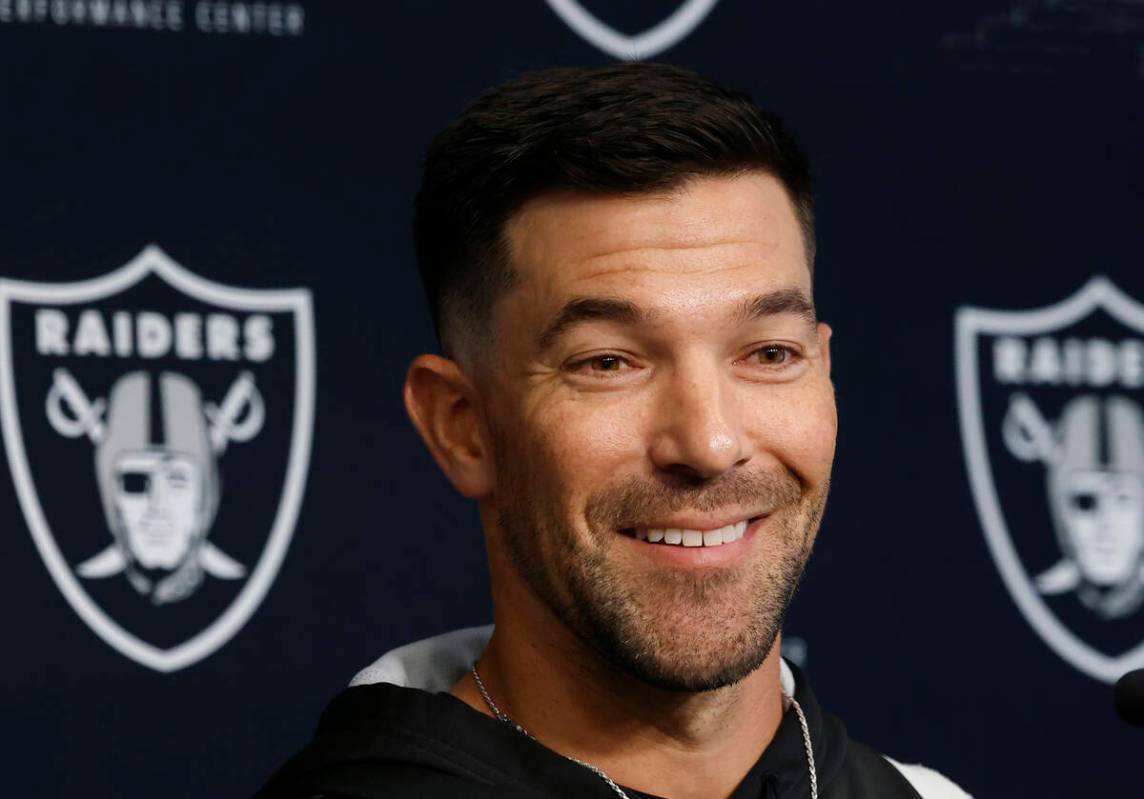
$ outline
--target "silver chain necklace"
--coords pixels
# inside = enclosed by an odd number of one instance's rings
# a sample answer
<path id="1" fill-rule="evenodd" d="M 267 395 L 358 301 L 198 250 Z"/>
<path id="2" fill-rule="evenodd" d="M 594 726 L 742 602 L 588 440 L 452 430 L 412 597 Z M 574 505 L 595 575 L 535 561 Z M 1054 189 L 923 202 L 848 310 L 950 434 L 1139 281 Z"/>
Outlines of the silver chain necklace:
<path id="1" fill-rule="evenodd" d="M 795 698 L 783 692 L 783 697 L 788 701 L 795 711 L 799 721 L 807 758 L 812 799 L 817 799 L 818 793 L 816 771 L 808 725 L 804 712 Z M 519 733 L 539 743 L 537 739 L 498 707 L 491 697 L 474 663 L 471 669 L 472 676 L 484 701 L 496 719 L 511 726 Z M 591 771 L 603 780 L 617 796 L 623 799 L 630 799 L 626 792 L 601 769 L 589 763 L 567 755 L 561 755 L 567 759 Z"/>

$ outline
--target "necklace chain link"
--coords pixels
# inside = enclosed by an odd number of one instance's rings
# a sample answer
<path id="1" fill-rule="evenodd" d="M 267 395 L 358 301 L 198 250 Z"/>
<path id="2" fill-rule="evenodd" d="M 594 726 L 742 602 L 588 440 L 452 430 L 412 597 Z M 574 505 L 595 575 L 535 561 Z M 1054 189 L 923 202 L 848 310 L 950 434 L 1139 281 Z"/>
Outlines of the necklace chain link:
<path id="1" fill-rule="evenodd" d="M 784 697 L 795 711 L 799 722 L 808 763 L 811 794 L 811 799 L 818 799 L 817 777 L 811 740 L 808 724 L 801 706 L 794 697 L 783 693 Z M 490 695 L 474 663 L 471 669 L 471 674 L 484 701 L 496 719 L 511 726 L 521 734 L 539 743 L 538 739 L 500 709 Z M 623 789 L 616 783 L 601 769 L 589 763 L 567 755 L 561 755 L 567 759 L 593 772 L 605 782 L 617 796 L 623 799 L 630 799 Z"/>

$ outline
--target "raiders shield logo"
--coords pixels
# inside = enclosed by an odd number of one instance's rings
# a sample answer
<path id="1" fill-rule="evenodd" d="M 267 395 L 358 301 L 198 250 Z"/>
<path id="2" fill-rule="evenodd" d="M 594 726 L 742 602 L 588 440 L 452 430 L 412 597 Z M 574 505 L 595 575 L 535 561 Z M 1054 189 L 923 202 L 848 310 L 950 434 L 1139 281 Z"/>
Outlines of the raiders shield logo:
<path id="1" fill-rule="evenodd" d="M 973 493 L 990 552 L 1011 595 L 1030 624 L 1063 659 L 1092 677 L 1112 683 L 1128 670 L 1144 667 L 1144 307 L 1104 278 L 1095 278 L 1066 301 L 1040 310 L 1012 311 L 961 308 L 956 321 L 956 359 L 962 439 Z"/>
<path id="2" fill-rule="evenodd" d="M 645 31 L 633 36 L 624 35 L 603 22 L 582 6 L 579 0 L 547 0 L 548 4 L 565 23 L 587 41 L 609 55 L 622 60 L 640 60 L 652 57 L 670 48 L 689 35 L 704 19 L 719 0 L 686 0 L 667 18 Z"/>
<path id="3" fill-rule="evenodd" d="M 77 283 L 57 284 L 0 280 L 0 415 L 10 470 L 32 537 L 54 581 L 74 610 L 106 642 L 135 661 L 164 673 L 183 668 L 211 654 L 233 636 L 256 610 L 275 578 L 292 536 L 308 468 L 314 404 L 314 333 L 308 290 L 255 290 L 222 286 L 189 273 L 153 245 L 125 266 L 102 277 Z"/>

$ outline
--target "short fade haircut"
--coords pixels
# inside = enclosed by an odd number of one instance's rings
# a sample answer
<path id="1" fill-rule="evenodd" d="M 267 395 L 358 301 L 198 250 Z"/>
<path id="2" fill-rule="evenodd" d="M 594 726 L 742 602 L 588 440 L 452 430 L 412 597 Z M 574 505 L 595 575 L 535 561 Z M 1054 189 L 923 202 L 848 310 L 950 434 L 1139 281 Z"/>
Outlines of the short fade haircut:
<path id="1" fill-rule="evenodd" d="M 809 267 L 813 271 L 815 240 L 809 163 L 777 116 L 761 110 L 746 93 L 724 89 L 690 70 L 662 64 L 626 63 L 596 68 L 560 68 L 528 73 L 485 92 L 437 135 L 429 148 L 415 211 L 414 231 L 419 269 L 442 350 L 452 358 L 463 353 L 465 339 L 489 340 L 494 304 L 515 283 L 505 233 L 506 223 L 527 201 L 548 191 L 571 190 L 600 195 L 634 195 L 672 191 L 699 176 L 729 176 L 755 171 L 771 174 L 784 185 L 802 229 Z"/>

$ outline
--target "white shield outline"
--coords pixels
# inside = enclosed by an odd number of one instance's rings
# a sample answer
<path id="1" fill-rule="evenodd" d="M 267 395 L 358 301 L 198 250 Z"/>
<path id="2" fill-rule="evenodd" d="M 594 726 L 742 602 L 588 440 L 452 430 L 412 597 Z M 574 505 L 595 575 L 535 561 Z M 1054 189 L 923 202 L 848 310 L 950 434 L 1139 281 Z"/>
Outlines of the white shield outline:
<path id="1" fill-rule="evenodd" d="M 197 276 L 174 261 L 153 243 L 124 266 L 98 278 L 76 282 L 52 284 L 0 279 L 0 425 L 17 494 L 34 541 L 53 579 L 71 606 L 96 634 L 123 655 L 160 672 L 171 672 L 188 666 L 212 654 L 238 632 L 258 608 L 277 575 L 291 541 L 304 490 L 311 448 L 315 384 L 315 343 L 311 296 L 305 288 L 271 290 L 230 287 Z M 270 533 L 258 563 L 233 602 L 209 626 L 185 642 L 163 650 L 124 630 L 92 600 L 69 568 L 49 528 L 27 462 L 15 394 L 10 335 L 10 302 L 68 305 L 96 301 L 123 292 L 153 274 L 183 294 L 218 307 L 239 311 L 293 312 L 295 322 L 296 392 L 291 445 L 283 491 Z"/>
<path id="2" fill-rule="evenodd" d="M 1120 290 L 1107 278 L 1099 276 L 1093 278 L 1067 300 L 1044 308 L 1020 311 L 1006 311 L 969 307 L 959 307 L 956 316 L 955 354 L 961 436 L 975 503 L 989 549 L 1006 586 L 1026 619 L 1051 648 L 1068 663 L 1096 679 L 1112 684 L 1129 670 L 1144 667 L 1144 641 L 1122 655 L 1110 657 L 1094 649 L 1065 626 L 1042 599 L 1020 562 L 1001 509 L 989 460 L 981 408 L 977 351 L 979 334 L 1037 335 L 1050 333 L 1076 323 L 1099 309 L 1134 331 L 1144 334 L 1144 306 Z"/>
<path id="3" fill-rule="evenodd" d="M 719 0 L 687 0 L 668 17 L 648 30 L 634 36 L 627 36 L 610 27 L 588 11 L 575 0 L 547 0 L 550 7 L 566 24 L 587 41 L 612 56 L 622 60 L 637 61 L 652 57 L 672 47 L 696 29 Z"/>

